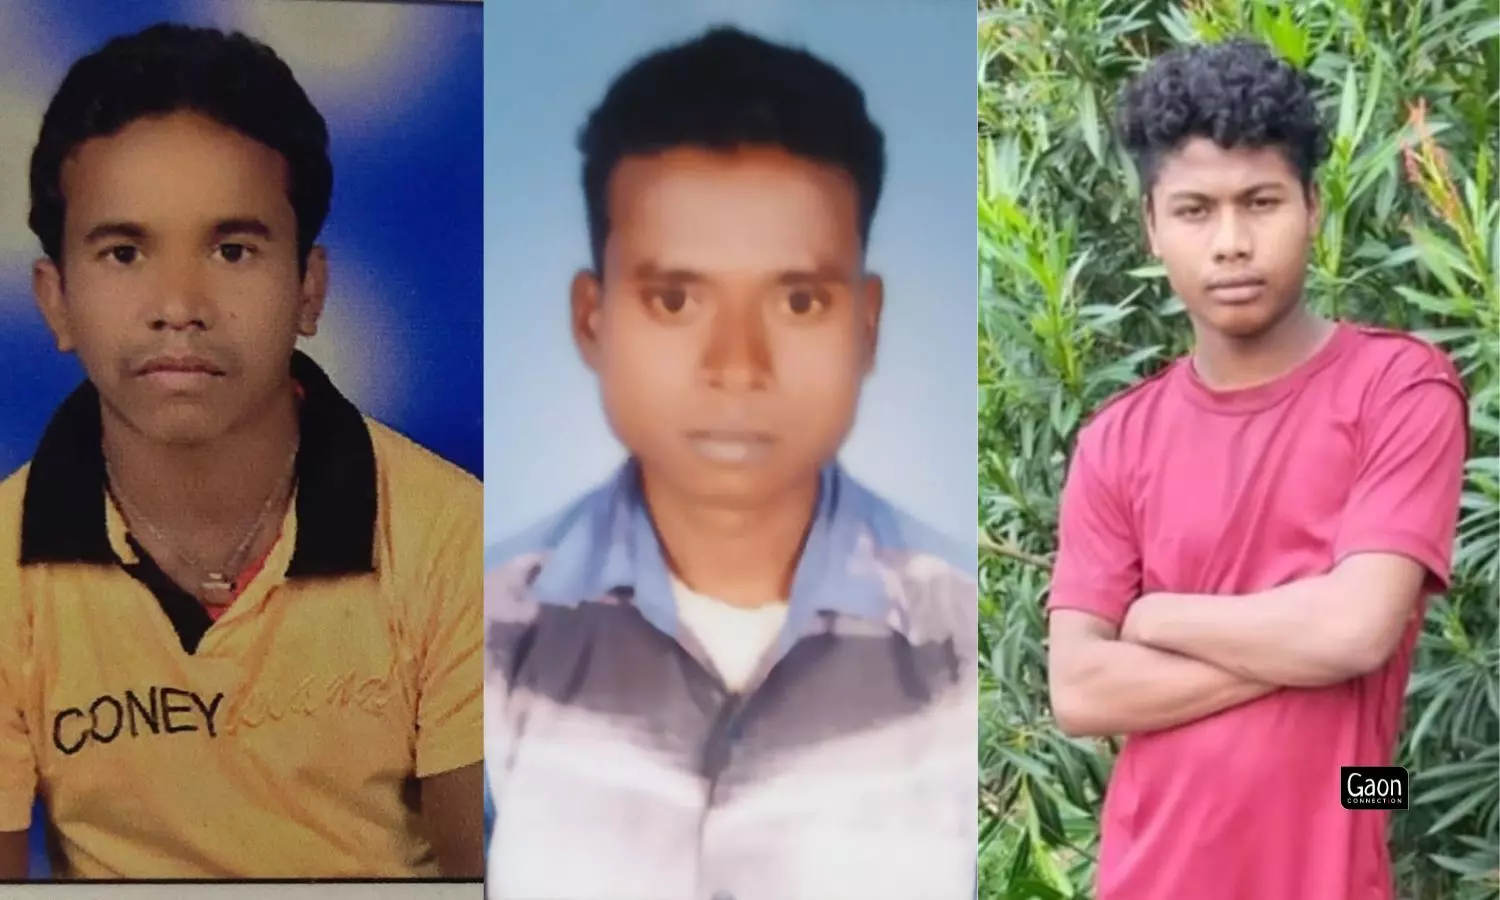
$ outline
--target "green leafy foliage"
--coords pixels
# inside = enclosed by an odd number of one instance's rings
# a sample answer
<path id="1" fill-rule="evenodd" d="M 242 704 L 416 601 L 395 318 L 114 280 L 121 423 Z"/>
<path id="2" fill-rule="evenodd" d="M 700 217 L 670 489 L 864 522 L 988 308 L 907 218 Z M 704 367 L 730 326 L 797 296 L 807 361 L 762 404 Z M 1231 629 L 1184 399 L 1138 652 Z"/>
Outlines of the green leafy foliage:
<path id="1" fill-rule="evenodd" d="M 1308 301 L 1326 315 L 1415 331 L 1447 349 L 1470 390 L 1472 438 L 1451 593 L 1432 604 L 1421 637 L 1398 760 L 1413 773 L 1413 808 L 1392 814 L 1392 844 L 1401 896 L 1407 900 L 1500 898 L 1500 637 L 1495 589 L 1500 582 L 1500 288 L 1500 202 L 1496 195 L 1496 87 L 1500 82 L 1500 32 L 1486 0 L 1195 0 L 1004 0 L 980 3 L 978 52 L 979 424 L 981 583 L 981 895 L 992 900 L 1067 900 L 1092 896 L 1099 805 L 1116 747 L 1109 741 L 1073 741 L 1056 730 L 1046 703 L 1044 602 L 1065 464 L 1079 427 L 1104 399 L 1188 349 L 1191 334 L 1180 306 L 1144 250 L 1136 177 L 1107 123 L 1117 92 L 1152 56 L 1177 44 L 1248 34 L 1266 41 L 1317 79 L 1334 135 L 1332 157 L 1319 175 L 1326 217 L 1312 256 Z"/>

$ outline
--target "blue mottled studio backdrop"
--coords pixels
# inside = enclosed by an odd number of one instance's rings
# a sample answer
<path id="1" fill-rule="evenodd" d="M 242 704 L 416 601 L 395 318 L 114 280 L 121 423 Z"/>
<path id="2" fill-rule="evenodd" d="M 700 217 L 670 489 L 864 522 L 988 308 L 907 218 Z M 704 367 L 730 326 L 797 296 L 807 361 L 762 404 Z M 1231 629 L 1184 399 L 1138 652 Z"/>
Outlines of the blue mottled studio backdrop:
<path id="1" fill-rule="evenodd" d="M 857 422 L 842 455 L 852 474 L 909 512 L 956 539 L 973 541 L 976 479 L 976 269 L 974 119 L 974 4 L 968 0 L 665 0 L 607 3 L 594 0 L 486 0 L 486 155 L 485 354 L 487 362 L 485 528 L 487 542 L 500 541 L 560 508 L 609 474 L 624 453 L 605 422 L 595 381 L 577 357 L 568 327 L 568 285 L 573 272 L 590 261 L 576 132 L 615 76 L 635 58 L 660 46 L 695 36 L 711 25 L 729 22 L 773 39 L 795 42 L 841 67 L 863 87 L 873 116 L 887 134 L 888 173 L 868 252 L 870 267 L 884 276 L 886 291 L 877 368 L 863 395 Z M 567 35 L 563 53 L 554 35 Z"/>
<path id="2" fill-rule="evenodd" d="M 71 62 L 111 38 L 165 20 L 240 30 L 266 41 L 286 60 L 330 124 L 335 180 L 332 211 L 322 237 L 331 261 L 330 295 L 320 335 L 304 344 L 356 405 L 478 476 L 482 465 L 482 6 L 473 3 L 311 2 L 307 0 L 8 0 L 0 6 L 0 244 L 0 471 L 7 474 L 27 461 L 54 407 L 83 377 L 77 362 L 56 352 L 30 294 L 29 270 L 41 249 L 27 227 L 27 164 L 45 106 Z M 45 873 L 39 840 L 32 862 Z"/>

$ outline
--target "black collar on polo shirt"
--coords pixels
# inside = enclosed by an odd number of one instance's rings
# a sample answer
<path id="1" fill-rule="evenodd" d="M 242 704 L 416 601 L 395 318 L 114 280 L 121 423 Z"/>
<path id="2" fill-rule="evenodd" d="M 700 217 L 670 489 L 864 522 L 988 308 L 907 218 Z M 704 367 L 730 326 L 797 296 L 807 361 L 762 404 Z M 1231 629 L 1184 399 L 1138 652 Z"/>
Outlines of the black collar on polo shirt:
<path id="1" fill-rule="evenodd" d="M 358 409 L 344 397 L 312 359 L 297 351 L 290 367 L 303 392 L 300 416 L 300 445 L 295 464 L 298 481 L 296 545 L 286 573 L 289 578 L 373 573 L 377 496 L 374 450 L 369 431 Z M 91 383 L 85 382 L 60 405 L 44 433 L 31 463 L 22 509 L 21 564 L 70 563 L 116 564 L 118 560 L 109 541 L 102 500 L 106 480 L 99 395 Z"/>

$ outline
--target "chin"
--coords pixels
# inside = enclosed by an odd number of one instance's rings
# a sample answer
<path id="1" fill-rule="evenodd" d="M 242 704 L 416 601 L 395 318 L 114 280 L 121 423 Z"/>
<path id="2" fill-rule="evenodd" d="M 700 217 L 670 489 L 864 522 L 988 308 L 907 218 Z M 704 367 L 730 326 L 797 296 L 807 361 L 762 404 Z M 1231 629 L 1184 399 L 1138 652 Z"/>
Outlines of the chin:
<path id="1" fill-rule="evenodd" d="M 684 494 L 716 507 L 754 507 L 776 493 L 764 472 L 756 472 L 753 468 L 739 469 L 727 468 L 723 469 L 709 465 L 695 464 L 685 471 L 679 470 L 673 480 Z"/>
<path id="2" fill-rule="evenodd" d="M 1201 317 L 1209 327 L 1227 337 L 1238 340 L 1251 340 L 1259 338 L 1275 327 L 1285 316 L 1287 311 L 1273 308 L 1266 304 L 1255 303 L 1239 305 L 1214 305 Z"/>
<path id="3" fill-rule="evenodd" d="M 674 454 L 670 459 L 642 460 L 642 468 L 647 479 L 657 480 L 675 494 L 707 507 L 722 509 L 758 509 L 779 496 L 788 486 L 788 478 L 780 466 L 768 464 L 737 466 L 716 464 L 694 457 Z"/>
<path id="4" fill-rule="evenodd" d="M 178 448 L 189 448 L 207 445 L 222 436 L 222 431 L 215 429 L 182 427 L 161 429 L 151 432 L 147 432 L 147 436 L 156 444 Z"/>

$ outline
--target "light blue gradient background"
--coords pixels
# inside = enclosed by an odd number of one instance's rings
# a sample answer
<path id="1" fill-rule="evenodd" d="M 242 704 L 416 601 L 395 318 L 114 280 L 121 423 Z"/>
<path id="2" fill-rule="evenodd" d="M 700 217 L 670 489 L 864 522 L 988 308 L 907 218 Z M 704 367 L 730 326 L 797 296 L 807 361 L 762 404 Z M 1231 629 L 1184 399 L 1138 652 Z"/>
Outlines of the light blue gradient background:
<path id="1" fill-rule="evenodd" d="M 488 0 L 485 5 L 485 522 L 487 543 L 503 539 L 560 509 L 607 476 L 624 456 L 605 421 L 594 379 L 577 356 L 569 331 L 567 294 L 571 275 L 588 261 L 588 241 L 575 134 L 614 76 L 640 55 L 724 21 L 774 39 L 797 43 L 844 69 L 863 87 L 873 116 L 887 134 L 888 174 L 869 249 L 870 267 L 885 276 L 886 296 L 880 355 L 842 459 L 854 475 L 892 502 L 955 539 L 973 542 L 976 478 L 976 299 L 974 25 L 973 3 L 951 0 L 782 0 L 752 4 L 712 0 L 655 0 L 644 2 Z"/>

